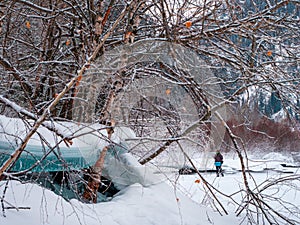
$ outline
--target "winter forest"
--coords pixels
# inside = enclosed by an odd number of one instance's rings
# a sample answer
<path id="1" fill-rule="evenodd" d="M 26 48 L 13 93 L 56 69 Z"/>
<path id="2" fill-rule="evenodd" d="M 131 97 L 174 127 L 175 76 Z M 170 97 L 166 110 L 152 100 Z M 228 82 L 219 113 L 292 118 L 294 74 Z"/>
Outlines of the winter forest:
<path id="1" fill-rule="evenodd" d="M 188 225 L 221 224 L 300 224 L 300 72 L 300 0 L 71 0 L 0 0 L 0 178 L 1 224 L 17 224 L 19 215 L 34 215 L 32 207 L 16 200 L 25 198 L 29 189 L 49 193 L 48 201 L 45 194 L 33 204 L 42 205 L 43 219 L 52 213 L 45 202 L 57 202 L 53 214 L 62 214 L 63 221 L 53 222 L 39 218 L 30 220 L 29 224 L 144 224 Z M 213 157 L 218 149 L 224 156 L 224 177 L 216 177 Z M 141 194 L 148 200 L 140 200 L 136 210 L 130 210 L 127 205 Z M 93 222 L 81 216 L 90 210 L 99 217 Z M 150 222 L 142 221 L 144 205 Z M 181 216 L 168 214 L 172 206 L 179 212 Z M 114 214 L 112 222 L 103 214 Z M 142 194 L 133 191 L 142 186 Z M 292 198 L 285 198 L 287 193 L 293 193 Z M 64 205 L 64 214 L 57 205 Z M 252 168 L 263 162 L 264 167 Z M 161 201 L 166 204 L 152 206 Z M 168 203 L 175 198 L 174 206 Z M 195 219 L 196 214 L 201 215 L 201 219 Z M 139 219 L 137 215 L 137 210 L 141 210 Z M 129 218 L 123 217 L 122 210 Z M 188 186 L 191 180 L 194 186 Z M 130 214 L 137 216 L 131 219 Z"/>

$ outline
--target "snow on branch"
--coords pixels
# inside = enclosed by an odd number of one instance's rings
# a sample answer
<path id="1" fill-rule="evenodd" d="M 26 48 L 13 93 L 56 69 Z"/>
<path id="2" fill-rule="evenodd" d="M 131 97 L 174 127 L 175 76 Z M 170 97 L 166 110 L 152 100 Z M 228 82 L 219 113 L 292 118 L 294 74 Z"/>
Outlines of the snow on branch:
<path id="1" fill-rule="evenodd" d="M 1 65 L 9 71 L 12 72 L 13 76 L 22 83 L 21 84 L 21 85 L 27 92 L 32 93 L 33 88 L 27 81 L 23 75 L 5 59 L 1 56 L 0 57 L 0 65 Z"/>
<path id="2" fill-rule="evenodd" d="M 28 117 L 28 118 L 36 121 L 39 118 L 33 113 L 29 112 L 29 111 L 13 102 L 1 95 L 0 96 L 0 102 L 1 102 L 7 106 L 8 106 L 13 109 L 17 113 L 22 115 Z M 42 125 L 43 126 L 47 128 L 49 130 L 56 133 L 56 134 L 64 140 L 66 141 L 70 141 L 70 138 L 67 136 L 61 131 L 60 131 L 58 127 L 54 127 L 52 124 L 52 123 L 43 122 Z"/>
<path id="3" fill-rule="evenodd" d="M 29 1 L 25 0 L 18 0 L 17 2 L 23 3 L 24 4 L 34 9 L 45 12 L 50 13 L 54 12 L 53 11 L 53 10 L 40 6 Z"/>

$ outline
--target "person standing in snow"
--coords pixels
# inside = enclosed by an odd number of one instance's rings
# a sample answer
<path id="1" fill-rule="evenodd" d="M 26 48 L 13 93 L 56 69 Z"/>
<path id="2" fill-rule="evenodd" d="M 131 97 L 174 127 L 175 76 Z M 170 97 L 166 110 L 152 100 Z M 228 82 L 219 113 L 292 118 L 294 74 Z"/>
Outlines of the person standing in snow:
<path id="1" fill-rule="evenodd" d="M 223 157 L 219 150 L 218 149 L 214 157 L 215 161 L 216 171 L 217 177 L 219 177 L 220 173 L 223 177 L 224 175 L 221 167 L 223 163 Z"/>

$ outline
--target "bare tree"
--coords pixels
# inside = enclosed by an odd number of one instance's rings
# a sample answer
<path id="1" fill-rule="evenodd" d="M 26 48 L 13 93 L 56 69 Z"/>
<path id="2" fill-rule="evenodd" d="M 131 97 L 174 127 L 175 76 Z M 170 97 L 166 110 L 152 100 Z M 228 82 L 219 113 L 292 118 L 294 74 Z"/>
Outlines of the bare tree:
<path id="1" fill-rule="evenodd" d="M 247 151 L 244 139 L 236 134 L 227 123 L 231 112 L 227 107 L 234 111 L 235 104 L 241 104 L 239 123 L 253 130 L 252 124 L 244 114 L 246 107 L 251 115 L 258 106 L 259 98 L 268 99 L 270 95 L 279 102 L 291 125 L 296 127 L 300 104 L 299 96 L 299 1 L 284 0 L 280 1 L 260 1 L 256 0 L 238 1 L 183 0 L 135 1 L 128 2 L 119 0 L 102 1 L 90 0 L 80 1 L 70 0 L 29 1 L 25 0 L 5 1 L 0 2 L 1 52 L 0 59 L 1 83 L 0 108 L 3 115 L 36 120 L 11 158 L 3 164 L 0 173 L 9 175 L 9 169 L 22 153 L 28 141 L 41 125 L 55 133 L 63 142 L 71 144 L 73 136 L 67 136 L 45 122 L 47 120 L 65 120 L 90 123 L 97 121 L 105 125 L 113 118 L 119 126 L 128 126 L 136 132 L 138 138 L 130 140 L 132 153 L 139 157 L 142 164 L 159 160 L 160 154 L 173 154 L 189 162 L 190 157 L 187 148 L 205 151 L 227 144 L 239 157 L 243 171 L 245 198 L 236 214 L 247 210 L 249 219 L 258 214 L 256 223 L 262 220 L 273 224 L 282 221 L 292 224 L 296 223 L 275 210 L 264 198 L 263 190 L 275 185 L 299 179 L 296 175 L 268 183 L 262 188 L 251 189 L 247 181 L 251 175 L 247 173 Z M 230 142 L 224 144 L 223 139 L 225 132 Z M 254 205 L 255 211 L 249 205 Z M 280 203 L 289 208 L 285 203 Z"/>

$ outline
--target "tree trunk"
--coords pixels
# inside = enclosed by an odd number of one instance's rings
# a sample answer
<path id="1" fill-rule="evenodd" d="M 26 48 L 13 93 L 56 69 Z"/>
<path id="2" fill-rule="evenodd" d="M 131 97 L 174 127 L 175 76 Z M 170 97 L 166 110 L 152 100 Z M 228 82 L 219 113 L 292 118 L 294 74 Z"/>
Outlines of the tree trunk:
<path id="1" fill-rule="evenodd" d="M 85 201 L 95 203 L 97 202 L 97 193 L 99 188 L 101 184 L 101 176 L 106 154 L 109 148 L 108 146 L 105 146 L 102 150 L 98 159 L 91 170 L 90 169 L 90 174 L 89 178 L 88 183 L 82 197 Z M 110 126 L 108 127 L 107 128 L 108 138 L 110 141 L 113 131 L 114 133 L 113 128 L 116 122 L 112 121 L 108 125 Z"/>

